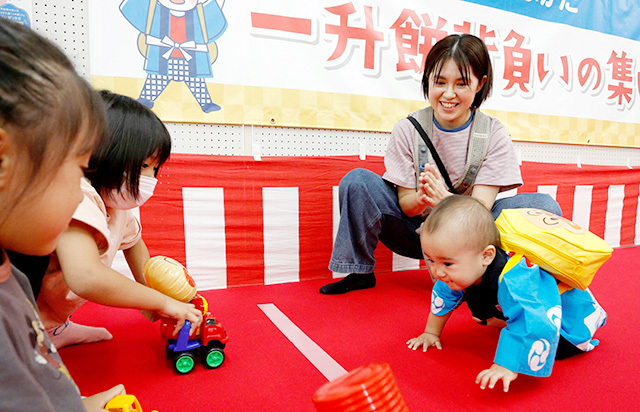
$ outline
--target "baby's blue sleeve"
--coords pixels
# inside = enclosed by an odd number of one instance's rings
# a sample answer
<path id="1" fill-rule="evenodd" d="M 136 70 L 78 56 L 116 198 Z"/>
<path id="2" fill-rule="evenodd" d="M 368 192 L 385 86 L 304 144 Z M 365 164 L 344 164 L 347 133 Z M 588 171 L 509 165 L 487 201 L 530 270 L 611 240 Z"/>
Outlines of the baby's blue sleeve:
<path id="1" fill-rule="evenodd" d="M 451 289 L 443 282 L 438 280 L 434 285 L 432 290 L 431 305 L 431 313 L 437 316 L 441 316 L 445 315 L 457 307 L 461 302 L 464 295 L 463 291 L 455 291 Z"/>
<path id="2" fill-rule="evenodd" d="M 560 296 L 555 278 L 538 266 L 529 263 L 523 258 L 511 269 L 500 277 L 498 293 L 498 302 L 507 319 L 507 325 L 501 332 L 494 362 L 514 372 L 543 377 L 550 375 L 555 358 L 559 340 L 562 315 L 562 309 Z"/>

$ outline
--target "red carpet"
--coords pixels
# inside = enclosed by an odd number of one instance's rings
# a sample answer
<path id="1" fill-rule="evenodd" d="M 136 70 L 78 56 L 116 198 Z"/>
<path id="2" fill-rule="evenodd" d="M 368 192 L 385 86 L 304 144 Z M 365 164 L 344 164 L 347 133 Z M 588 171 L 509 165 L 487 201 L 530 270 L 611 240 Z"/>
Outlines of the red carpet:
<path id="1" fill-rule="evenodd" d="M 315 411 L 311 396 L 327 380 L 285 337 L 256 305 L 272 302 L 303 331 L 347 371 L 379 361 L 389 363 L 405 402 L 411 411 L 611 411 L 640 409 L 639 357 L 636 344 L 640 339 L 640 278 L 636 265 L 640 247 L 617 250 L 596 276 L 591 289 L 609 315 L 608 323 L 596 334 L 602 343 L 592 352 L 556 363 L 551 378 L 531 378 L 520 375 L 506 395 L 501 389 L 483 391 L 473 382 L 477 373 L 491 365 L 499 330 L 474 324 L 464 305 L 451 318 L 442 336 L 443 350 L 410 351 L 404 342 L 422 331 L 429 311 L 430 281 L 422 271 L 400 272 L 378 275 L 378 287 L 341 296 L 323 296 L 316 291 L 326 280 L 267 286 L 250 286 L 203 292 L 214 312 L 231 336 L 226 351 L 227 359 L 219 369 L 205 370 L 199 363 L 189 375 L 177 376 L 166 359 L 157 324 L 151 324 L 135 311 L 102 307 L 88 303 L 72 318 L 77 322 L 107 327 L 115 335 L 112 341 L 65 348 L 60 352 L 84 395 L 100 391 L 118 383 L 124 383 L 129 393 L 136 394 L 146 412 L 156 409 L 160 412 L 193 411 Z"/>

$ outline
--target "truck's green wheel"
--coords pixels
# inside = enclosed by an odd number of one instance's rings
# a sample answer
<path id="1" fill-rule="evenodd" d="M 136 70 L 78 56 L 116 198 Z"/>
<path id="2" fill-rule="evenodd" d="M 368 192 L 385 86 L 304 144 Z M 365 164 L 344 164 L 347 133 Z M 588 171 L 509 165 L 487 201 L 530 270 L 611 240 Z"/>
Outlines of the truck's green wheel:
<path id="1" fill-rule="evenodd" d="M 181 374 L 186 374 L 193 370 L 195 364 L 194 355 L 189 352 L 183 352 L 176 356 L 174 363 L 174 367 L 177 372 Z"/>
<path id="2" fill-rule="evenodd" d="M 203 360 L 204 365 L 209 368 L 216 368 L 223 364 L 225 358 L 224 351 L 218 348 L 210 348 L 204 353 Z"/>

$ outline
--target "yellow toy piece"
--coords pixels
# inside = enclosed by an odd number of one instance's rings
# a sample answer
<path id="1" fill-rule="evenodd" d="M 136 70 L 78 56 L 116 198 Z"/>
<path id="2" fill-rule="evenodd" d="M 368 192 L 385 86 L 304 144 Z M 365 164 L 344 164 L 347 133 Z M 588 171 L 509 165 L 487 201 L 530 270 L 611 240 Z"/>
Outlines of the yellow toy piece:
<path id="1" fill-rule="evenodd" d="M 118 395 L 113 398 L 109 401 L 105 407 L 106 410 L 110 412 L 143 412 L 139 402 L 135 396 L 128 394 Z M 151 412 L 159 412 L 155 410 Z"/>
<path id="2" fill-rule="evenodd" d="M 194 281 L 188 273 L 185 267 L 177 261 L 171 258 L 163 256 L 155 256 L 146 262 L 144 268 L 144 275 L 148 286 L 162 293 L 175 299 L 186 303 L 191 301 L 197 293 L 197 289 Z"/>
<path id="3" fill-rule="evenodd" d="M 496 221 L 499 230 L 503 249 L 524 255 L 528 259 L 553 275 L 559 280 L 570 286 L 584 290 L 589 286 L 596 272 L 611 256 L 613 249 L 602 239 L 591 232 L 564 218 L 542 210 L 541 209 L 504 209 Z"/>

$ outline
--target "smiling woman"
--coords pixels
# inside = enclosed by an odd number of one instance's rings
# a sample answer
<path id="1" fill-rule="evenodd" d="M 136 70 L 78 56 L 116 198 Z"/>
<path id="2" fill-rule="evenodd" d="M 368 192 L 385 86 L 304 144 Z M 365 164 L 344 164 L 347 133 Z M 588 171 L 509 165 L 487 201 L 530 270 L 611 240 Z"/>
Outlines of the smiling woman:
<path id="1" fill-rule="evenodd" d="M 452 182 L 457 183 L 470 167 L 466 162 L 469 144 L 478 108 L 490 93 L 493 79 L 491 62 L 484 42 L 474 35 L 449 35 L 436 43 L 426 57 L 422 83 L 423 90 L 431 105 L 433 128 L 425 127 L 435 150 L 442 160 L 445 170 L 440 171 L 430 164 L 418 164 L 420 146 L 426 147 L 409 119 L 401 119 L 393 129 L 385 155 L 385 172 L 382 177 L 365 169 L 356 169 L 348 173 L 340 183 L 340 221 L 329 266 L 333 272 L 350 273 L 345 278 L 321 288 L 320 293 L 336 294 L 375 286 L 374 270 L 375 266 L 374 250 L 380 241 L 397 254 L 416 259 L 422 259 L 418 229 L 432 208 L 453 194 L 445 185 L 441 174 L 446 172 Z M 547 194 L 525 193 L 497 199 L 498 193 L 520 187 L 522 181 L 518 160 L 508 132 L 499 119 L 489 118 L 488 133 L 481 138 L 489 140 L 487 150 L 480 162 L 475 179 L 471 179 L 464 193 L 478 199 L 496 218 L 504 208 L 533 207 L 561 215 L 559 204 Z M 417 111 L 408 116 L 419 119 Z"/>

